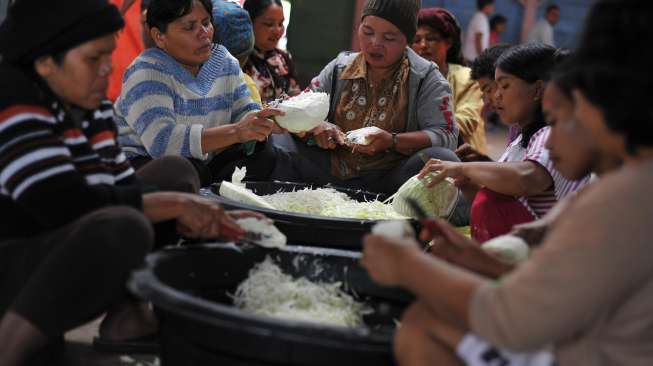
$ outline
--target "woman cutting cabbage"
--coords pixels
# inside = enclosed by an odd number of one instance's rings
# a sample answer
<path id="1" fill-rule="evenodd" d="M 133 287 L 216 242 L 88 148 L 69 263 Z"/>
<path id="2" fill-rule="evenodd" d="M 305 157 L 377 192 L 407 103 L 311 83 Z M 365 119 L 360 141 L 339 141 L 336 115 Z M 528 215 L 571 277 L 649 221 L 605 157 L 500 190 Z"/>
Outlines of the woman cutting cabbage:
<path id="1" fill-rule="evenodd" d="M 508 147 L 498 162 L 443 162 L 437 159 L 429 161 L 419 176 L 432 175 L 431 186 L 448 177 L 455 179 L 472 204 L 471 217 L 472 236 L 481 243 L 510 231 L 514 225 L 530 222 L 545 215 L 557 201 L 575 191 L 587 182 L 586 178 L 576 181 L 567 180 L 557 171 L 545 145 L 551 129 L 546 126 L 540 103 L 547 78 L 555 65 L 559 55 L 554 48 L 541 44 L 524 44 L 508 50 L 497 60 L 496 77 L 498 88 L 496 94 L 496 108 L 503 121 L 511 125 L 520 125 L 521 133 Z"/>
<path id="2" fill-rule="evenodd" d="M 608 175 L 579 194 L 553 225 L 541 246 L 528 261 L 497 283 L 475 275 L 423 254 L 413 244 L 376 236 L 367 238 L 363 263 L 374 279 L 385 285 L 402 286 L 414 292 L 418 300 L 404 315 L 395 339 L 395 355 L 399 365 L 505 365 L 516 366 L 651 365 L 653 361 L 650 344 L 653 321 L 650 310 L 653 288 L 650 218 L 653 214 L 650 188 L 653 183 L 653 136 L 648 127 L 653 111 L 645 92 L 653 81 L 652 74 L 639 72 L 649 64 L 653 33 L 646 20 L 650 11 L 650 3 L 633 0 L 627 1 L 597 1 L 588 17 L 588 22 L 572 70 L 574 118 L 603 154 L 624 159 L 623 167 Z M 446 225 L 440 224 L 442 242 L 454 246 L 462 239 Z M 619 39 L 629 39 L 627 47 L 617 50 L 610 46 Z M 568 161 L 561 160 L 560 168 L 569 172 Z M 565 147 L 567 152 L 576 153 L 573 148 Z"/>
<path id="3" fill-rule="evenodd" d="M 380 192 L 392 193 L 409 178 L 418 173 L 423 164 L 417 153 L 446 160 L 458 160 L 451 150 L 456 148 L 458 132 L 452 112 L 450 87 L 435 64 L 424 60 L 407 47 L 416 32 L 418 5 L 413 0 L 389 1 L 374 1 L 368 0 L 365 4 L 358 36 L 362 51 L 358 53 L 343 53 L 330 63 L 312 82 L 311 89 L 331 94 L 329 120 L 310 132 L 317 147 L 309 147 L 302 143 L 288 147 L 288 159 L 278 158 L 275 178 L 323 184 L 329 183 Z M 364 127 L 377 127 L 359 143 L 345 144 L 345 133 Z"/>
<path id="4" fill-rule="evenodd" d="M 147 25 L 156 47 L 145 50 L 130 66 L 124 76 L 122 92 L 116 104 L 122 144 L 132 164 L 138 167 L 154 158 L 166 155 L 180 155 L 188 158 L 199 172 L 203 186 L 230 177 L 236 162 L 247 167 L 250 174 L 265 180 L 273 165 L 272 144 L 260 144 L 255 154 L 246 158 L 239 144 L 252 140 L 265 141 L 270 134 L 282 131 L 270 118 L 282 114 L 276 109 L 261 109 L 252 99 L 238 62 L 223 46 L 213 44 L 212 3 L 208 0 L 151 0 L 147 13 Z"/>

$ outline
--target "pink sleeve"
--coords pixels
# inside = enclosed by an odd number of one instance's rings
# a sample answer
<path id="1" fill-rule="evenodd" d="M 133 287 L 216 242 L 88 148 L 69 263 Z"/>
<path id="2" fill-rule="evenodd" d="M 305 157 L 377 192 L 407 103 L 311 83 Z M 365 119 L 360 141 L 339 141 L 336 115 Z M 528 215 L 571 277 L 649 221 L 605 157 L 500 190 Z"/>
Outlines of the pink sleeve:
<path id="1" fill-rule="evenodd" d="M 553 161 L 550 160 L 549 151 L 545 146 L 545 145 L 550 133 L 550 127 L 546 126 L 534 134 L 529 143 L 524 161 L 532 161 L 538 163 L 548 171 L 554 182 L 554 186 L 555 194 L 558 199 L 562 199 L 570 193 L 575 191 L 584 185 L 588 182 L 589 177 L 585 177 L 579 181 L 571 181 L 567 179 L 559 172 L 554 167 Z"/>
<path id="2" fill-rule="evenodd" d="M 550 131 L 550 127 L 546 126 L 541 129 L 534 134 L 531 138 L 528 144 L 526 155 L 524 158 L 525 161 L 533 161 L 538 163 L 544 167 L 550 172 L 553 168 L 553 165 L 549 157 L 549 151 L 545 147 L 546 142 L 548 138 Z"/>

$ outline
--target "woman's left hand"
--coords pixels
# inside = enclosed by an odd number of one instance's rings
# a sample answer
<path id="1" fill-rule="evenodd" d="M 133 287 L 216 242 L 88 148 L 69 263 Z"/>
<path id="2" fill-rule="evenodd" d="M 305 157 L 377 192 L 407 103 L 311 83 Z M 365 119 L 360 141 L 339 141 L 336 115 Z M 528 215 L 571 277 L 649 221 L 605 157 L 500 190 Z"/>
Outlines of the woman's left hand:
<path id="1" fill-rule="evenodd" d="M 375 235 L 367 235 L 363 241 L 363 255 L 360 262 L 362 266 L 366 269 L 373 280 L 383 285 L 390 286 L 398 286 L 404 281 L 403 272 L 406 268 L 404 260 L 411 255 L 420 255 L 422 254 L 417 243 L 413 240 L 387 238 L 383 236 Z"/>
<path id="2" fill-rule="evenodd" d="M 365 155 L 372 156 L 386 151 L 392 147 L 392 134 L 389 132 L 384 130 L 380 130 L 375 132 L 368 135 L 367 137 L 371 142 L 367 145 L 354 145 L 353 148 L 354 151 Z"/>
<path id="3" fill-rule="evenodd" d="M 427 188 L 431 188 L 442 182 L 445 178 L 449 177 L 461 183 L 468 183 L 465 179 L 466 177 L 463 173 L 463 169 L 464 163 L 443 161 L 436 159 L 430 159 L 422 169 L 418 175 L 418 179 L 422 179 L 433 172 L 430 182 L 426 186 Z"/>

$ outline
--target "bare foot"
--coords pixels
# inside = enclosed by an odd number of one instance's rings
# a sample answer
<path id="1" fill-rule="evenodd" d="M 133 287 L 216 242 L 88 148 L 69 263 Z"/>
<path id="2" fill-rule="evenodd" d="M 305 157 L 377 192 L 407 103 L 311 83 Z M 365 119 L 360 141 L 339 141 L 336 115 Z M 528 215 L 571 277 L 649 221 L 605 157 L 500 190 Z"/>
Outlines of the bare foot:
<path id="1" fill-rule="evenodd" d="M 158 329 L 158 322 L 153 311 L 148 303 L 138 302 L 126 302 L 107 312 L 100 325 L 99 332 L 100 338 L 107 340 L 121 341 L 131 339 L 156 333 Z"/>

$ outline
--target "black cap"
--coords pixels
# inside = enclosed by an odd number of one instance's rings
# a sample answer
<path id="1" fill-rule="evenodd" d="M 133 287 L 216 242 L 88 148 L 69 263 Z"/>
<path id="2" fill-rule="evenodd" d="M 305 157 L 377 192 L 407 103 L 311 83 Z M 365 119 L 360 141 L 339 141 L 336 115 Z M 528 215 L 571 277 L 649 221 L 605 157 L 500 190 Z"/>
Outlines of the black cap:
<path id="1" fill-rule="evenodd" d="M 52 55 L 68 50 L 86 42 L 120 30 L 124 24 L 122 17 L 117 8 L 106 0 L 67 0 L 63 1 L 45 0 L 19 0 L 9 7 L 7 17 L 0 27 L 0 58 L 4 61 L 17 64 L 29 64 L 41 56 Z"/>
<path id="2" fill-rule="evenodd" d="M 364 6 L 362 16 L 363 20 L 367 16 L 376 16 L 385 19 L 394 25 L 406 36 L 408 43 L 411 43 L 417 31 L 417 23 L 418 15 L 421 5 L 421 0 L 367 0 Z"/>

